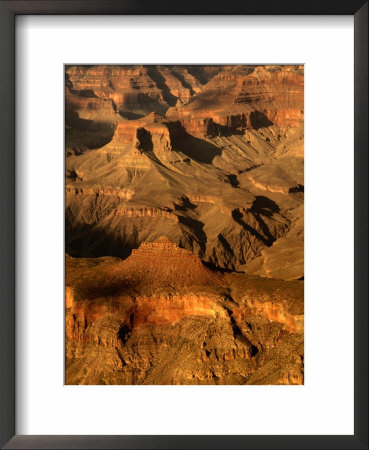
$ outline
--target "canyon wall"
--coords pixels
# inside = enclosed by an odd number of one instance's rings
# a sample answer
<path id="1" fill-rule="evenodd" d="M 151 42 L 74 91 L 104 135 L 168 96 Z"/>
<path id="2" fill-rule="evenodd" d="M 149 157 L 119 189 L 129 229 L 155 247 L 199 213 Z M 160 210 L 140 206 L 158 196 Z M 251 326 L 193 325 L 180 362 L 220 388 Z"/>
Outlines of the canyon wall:
<path id="1" fill-rule="evenodd" d="M 294 233 L 295 224 L 303 223 L 304 174 L 303 168 L 304 116 L 304 79 L 303 66 L 66 66 L 66 251 L 75 256 L 116 256 L 125 258 L 143 242 L 152 241 L 163 235 L 195 254 L 212 267 L 233 270 L 241 270 L 268 277 L 295 279 L 303 277 L 303 264 L 300 251 L 303 247 L 303 232 Z M 279 254 L 286 262 L 285 270 L 278 262 Z M 295 255 L 292 248 L 300 249 Z"/>
<path id="2" fill-rule="evenodd" d="M 303 367 L 303 283 L 271 280 L 263 283 L 260 278 L 250 278 L 243 274 L 225 274 L 214 272 L 203 266 L 199 258 L 162 237 L 153 243 L 143 244 L 124 261 L 112 258 L 85 259 L 66 257 L 66 384 L 302 384 L 304 376 Z"/>

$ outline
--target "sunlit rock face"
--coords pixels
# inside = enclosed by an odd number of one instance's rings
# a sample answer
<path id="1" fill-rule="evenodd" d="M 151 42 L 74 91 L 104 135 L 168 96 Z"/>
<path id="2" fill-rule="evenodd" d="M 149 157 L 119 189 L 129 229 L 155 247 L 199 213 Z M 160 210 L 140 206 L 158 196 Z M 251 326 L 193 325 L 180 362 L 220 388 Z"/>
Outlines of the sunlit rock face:
<path id="1" fill-rule="evenodd" d="M 199 258 L 187 250 L 179 248 L 164 237 L 143 245 L 124 261 L 112 258 L 85 259 L 66 257 L 66 384 L 248 384 L 301 384 L 303 380 L 303 283 L 298 281 L 290 282 L 270 280 L 238 274 L 215 272 L 205 267 Z"/>
<path id="2" fill-rule="evenodd" d="M 209 130 L 209 135 L 248 129 L 256 129 L 274 125 L 278 127 L 299 127 L 303 125 L 304 111 L 304 79 L 302 66 L 261 66 L 257 67 L 245 66 L 232 66 L 224 68 L 207 83 L 204 87 L 188 104 L 172 107 L 167 112 L 168 117 L 179 118 L 191 134 L 203 135 L 205 119 L 212 124 Z"/>
<path id="3" fill-rule="evenodd" d="M 145 66 L 90 65 L 86 66 L 66 66 L 65 89 L 66 196 L 66 382 L 73 384 L 302 384 L 303 378 L 304 181 L 304 66 L 149 65 Z"/>

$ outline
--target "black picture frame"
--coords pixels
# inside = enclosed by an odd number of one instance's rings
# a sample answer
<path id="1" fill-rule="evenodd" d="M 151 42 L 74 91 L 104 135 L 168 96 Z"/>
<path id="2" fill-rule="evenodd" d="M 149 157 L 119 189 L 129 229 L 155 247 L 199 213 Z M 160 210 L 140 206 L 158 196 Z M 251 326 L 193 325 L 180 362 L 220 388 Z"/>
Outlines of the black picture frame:
<path id="1" fill-rule="evenodd" d="M 122 449 L 307 449 L 368 449 L 368 127 L 368 2 L 364 0 L 191 0 L 184 1 L 162 0 L 62 0 L 24 1 L 0 1 L 0 251 L 0 430 L 0 445 L 8 449 L 95 449 L 99 448 Z M 78 14 L 91 15 L 118 14 L 129 15 L 133 14 L 248 15 L 354 15 L 355 66 L 354 113 L 355 126 L 354 133 L 355 194 L 354 285 L 355 322 L 354 407 L 354 435 L 342 436 L 327 435 L 323 436 L 247 436 L 134 436 L 130 435 L 112 436 L 15 436 L 15 374 L 15 297 L 16 291 L 15 252 L 16 248 L 15 235 L 16 220 L 15 213 L 15 167 L 16 163 L 15 146 L 15 16 L 21 14 Z"/>

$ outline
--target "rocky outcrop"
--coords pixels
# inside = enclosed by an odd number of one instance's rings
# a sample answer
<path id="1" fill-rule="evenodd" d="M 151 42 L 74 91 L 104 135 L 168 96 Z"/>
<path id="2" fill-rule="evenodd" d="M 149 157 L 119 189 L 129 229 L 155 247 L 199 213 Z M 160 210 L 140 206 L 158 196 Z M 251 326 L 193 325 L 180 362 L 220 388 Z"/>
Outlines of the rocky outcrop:
<path id="1" fill-rule="evenodd" d="M 247 277 L 241 274 L 220 274 L 203 267 L 200 260 L 185 250 L 179 248 L 164 237 L 154 242 L 144 244 L 123 262 L 110 258 L 92 259 L 66 258 L 66 384 L 267 384 L 272 380 L 273 384 L 303 384 L 303 286 L 301 282 L 288 283 L 269 280 L 266 284 L 260 279 Z"/>
<path id="2" fill-rule="evenodd" d="M 110 143 L 103 148 L 105 152 L 118 155 L 122 154 L 125 150 L 129 149 L 132 158 L 138 158 L 143 154 L 151 152 L 160 157 L 164 153 L 172 151 L 172 139 L 178 135 L 178 124 L 170 122 L 160 115 L 155 113 L 152 113 L 142 119 L 132 120 L 128 120 L 120 119 L 113 137 Z"/>
<path id="3" fill-rule="evenodd" d="M 219 281 L 217 276 L 203 265 L 199 257 L 187 250 L 179 247 L 164 236 L 155 241 L 143 243 L 138 249 L 133 249 L 130 257 L 125 260 L 122 266 L 126 270 L 133 272 L 144 277 L 146 283 L 151 284 L 151 282 L 155 284 L 160 283 L 160 280 L 170 281 L 171 285 L 175 286 L 179 284 L 181 286 L 193 284 L 213 283 Z"/>
<path id="4" fill-rule="evenodd" d="M 178 222 L 178 217 L 171 213 L 170 211 L 152 208 L 142 208 L 138 209 L 134 208 L 119 208 L 117 212 L 122 215 L 124 216 L 136 218 L 134 217 L 166 217 L 177 222 Z"/>
<path id="5" fill-rule="evenodd" d="M 99 197 L 106 196 L 111 196 L 116 197 L 120 199 L 130 200 L 134 195 L 134 191 L 129 189 L 100 188 L 79 187 L 75 185 L 66 185 L 66 195 L 76 196 L 77 195 L 83 195 Z"/>
<path id="6" fill-rule="evenodd" d="M 190 117 L 188 118 L 184 117 L 180 117 L 179 121 L 188 134 L 202 138 L 209 137 L 213 137 L 218 135 L 218 127 L 214 122 L 212 118 L 208 117 Z M 177 119 L 177 115 L 173 115 L 173 120 Z M 169 117 L 171 117 L 170 114 L 169 112 Z"/>

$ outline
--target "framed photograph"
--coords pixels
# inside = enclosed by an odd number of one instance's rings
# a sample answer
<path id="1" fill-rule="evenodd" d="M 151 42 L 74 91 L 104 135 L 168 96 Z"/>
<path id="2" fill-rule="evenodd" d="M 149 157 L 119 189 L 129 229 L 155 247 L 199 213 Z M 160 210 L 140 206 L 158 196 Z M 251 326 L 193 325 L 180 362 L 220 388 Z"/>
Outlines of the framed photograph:
<path id="1" fill-rule="evenodd" d="M 367 449 L 368 211 L 368 5 L 366 1 L 281 2 L 181 3 L 108 1 L 47 1 L 0 1 L 1 171 L 1 373 L 0 442 L 3 448 L 336 448 Z"/>

